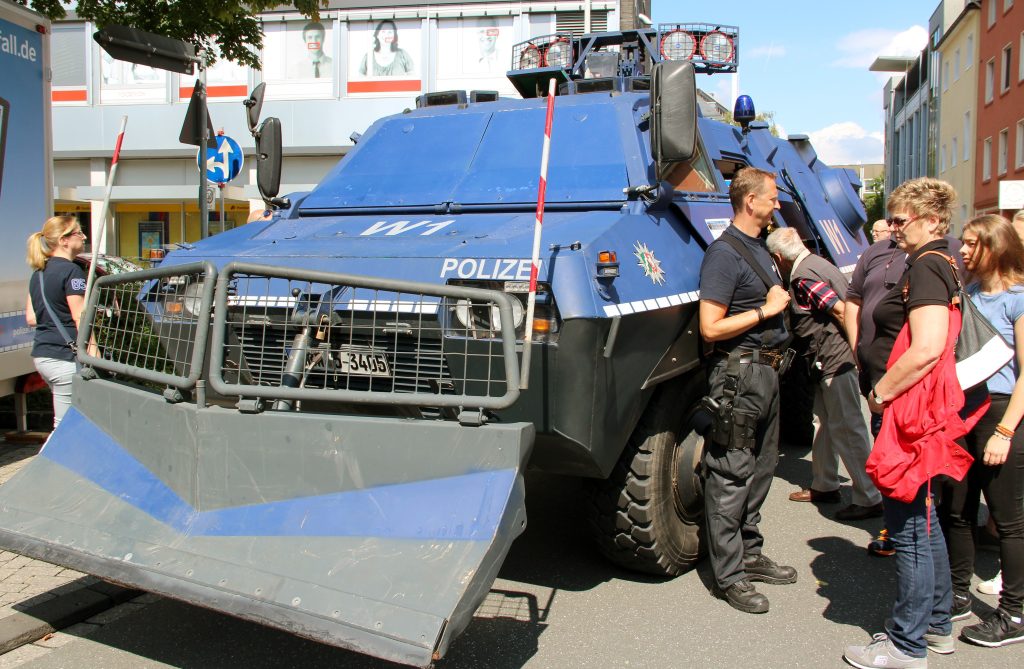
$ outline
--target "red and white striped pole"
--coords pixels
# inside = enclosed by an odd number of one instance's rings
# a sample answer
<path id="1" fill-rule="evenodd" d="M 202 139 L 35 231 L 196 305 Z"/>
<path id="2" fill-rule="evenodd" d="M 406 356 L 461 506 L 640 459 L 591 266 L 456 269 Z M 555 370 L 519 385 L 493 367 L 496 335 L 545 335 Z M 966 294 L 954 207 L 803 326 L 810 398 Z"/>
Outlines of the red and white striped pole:
<path id="1" fill-rule="evenodd" d="M 109 207 L 113 186 L 127 122 L 127 116 L 123 116 L 121 120 L 120 129 L 118 134 L 106 185 L 106 189 L 99 220 L 93 219 L 91 228 L 92 238 L 92 253 L 85 294 L 85 302 L 87 305 L 92 286 L 94 280 L 99 250 L 105 244 L 106 218 Z"/>
<path id="2" fill-rule="evenodd" d="M 556 91 L 556 80 L 552 77 L 549 82 L 544 136 L 538 188 L 538 194 L 532 254 L 531 272 L 526 313 L 526 327 L 524 337 L 520 389 L 528 389 L 532 346 L 533 326 L 536 298 L 537 282 L 539 271 L 541 238 L 547 181 L 547 174 L 550 150 L 551 132 Z"/>

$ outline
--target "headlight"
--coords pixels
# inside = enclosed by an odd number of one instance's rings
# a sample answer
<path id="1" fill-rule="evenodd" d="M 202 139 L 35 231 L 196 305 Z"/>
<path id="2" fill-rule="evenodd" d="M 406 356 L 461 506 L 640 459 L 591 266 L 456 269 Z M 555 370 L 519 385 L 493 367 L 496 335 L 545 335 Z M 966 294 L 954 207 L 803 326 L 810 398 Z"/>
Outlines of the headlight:
<path id="1" fill-rule="evenodd" d="M 452 321 L 451 335 L 480 339 L 493 339 L 501 337 L 501 315 L 497 305 L 488 302 L 480 303 L 461 298 L 449 303 Z M 528 283 L 520 281 L 452 281 L 450 285 L 457 285 L 503 291 L 511 299 L 513 326 L 518 341 L 525 337 L 525 304 L 528 298 Z M 549 288 L 546 284 L 539 284 L 533 322 L 533 340 L 552 342 L 557 340 L 560 325 L 558 312 Z"/>
<path id="2" fill-rule="evenodd" d="M 463 327 L 473 332 L 484 330 L 494 337 L 500 336 L 502 328 L 500 309 L 496 304 L 481 304 L 473 303 L 468 299 L 458 299 L 454 308 L 455 319 Z M 512 306 L 513 328 L 518 330 L 524 321 L 524 308 L 522 303 L 516 296 L 509 296 Z"/>
<path id="3" fill-rule="evenodd" d="M 190 283 L 185 289 L 182 301 L 185 311 L 190 315 L 194 317 L 200 315 L 202 304 L 203 281 L 199 281 L 194 283 Z"/>

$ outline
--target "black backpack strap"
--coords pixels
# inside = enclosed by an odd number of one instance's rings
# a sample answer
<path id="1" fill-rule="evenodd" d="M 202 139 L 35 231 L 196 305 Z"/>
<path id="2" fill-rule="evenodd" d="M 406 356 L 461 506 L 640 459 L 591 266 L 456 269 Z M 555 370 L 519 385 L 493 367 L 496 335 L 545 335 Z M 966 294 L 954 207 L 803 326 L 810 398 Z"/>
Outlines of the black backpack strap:
<path id="1" fill-rule="evenodd" d="M 737 238 L 729 234 L 722 234 L 719 238 L 719 240 L 729 244 L 746 262 L 762 281 L 765 285 L 766 289 L 770 289 L 773 285 L 779 285 L 764 269 L 756 260 L 744 242 Z"/>

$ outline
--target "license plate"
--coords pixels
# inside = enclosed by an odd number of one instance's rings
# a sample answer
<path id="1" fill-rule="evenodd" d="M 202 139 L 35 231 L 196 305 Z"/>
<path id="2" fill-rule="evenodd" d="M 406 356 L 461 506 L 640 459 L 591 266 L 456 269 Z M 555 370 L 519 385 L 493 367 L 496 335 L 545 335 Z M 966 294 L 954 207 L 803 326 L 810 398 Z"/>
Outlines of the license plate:
<path id="1" fill-rule="evenodd" d="M 341 372 L 346 374 L 367 376 L 392 377 L 386 355 L 366 347 L 343 346 L 338 349 L 338 356 Z"/>

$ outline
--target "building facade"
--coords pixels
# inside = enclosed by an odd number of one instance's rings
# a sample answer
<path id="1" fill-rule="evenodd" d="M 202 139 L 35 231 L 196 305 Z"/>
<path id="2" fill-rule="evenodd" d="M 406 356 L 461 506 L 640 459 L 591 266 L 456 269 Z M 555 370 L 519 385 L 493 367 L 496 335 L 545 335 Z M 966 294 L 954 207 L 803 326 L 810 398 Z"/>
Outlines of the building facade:
<path id="1" fill-rule="evenodd" d="M 1024 207 L 1020 194 L 1024 192 L 1024 11 L 1021 0 L 982 0 L 979 16 L 980 43 L 977 58 L 978 77 L 977 96 L 976 152 L 974 206 L 977 213 L 1001 212 L 1005 215 L 1012 215 L 1016 209 Z M 1018 191 L 1017 197 L 1008 197 L 1013 191 Z M 1005 199 L 1000 201 L 1001 189 Z"/>
<path id="2" fill-rule="evenodd" d="M 934 174 L 933 105 L 930 75 L 931 69 L 931 51 L 929 46 L 914 58 L 877 58 L 871 70 L 893 73 L 883 90 L 883 108 L 885 115 L 885 148 L 884 161 L 886 166 L 885 189 L 886 194 L 905 180 Z"/>
<path id="3" fill-rule="evenodd" d="M 959 234 L 964 222 L 974 215 L 974 196 L 976 155 L 975 139 L 975 120 L 977 116 L 977 89 L 978 75 L 977 56 L 979 33 L 980 1 L 944 2 L 946 27 L 937 47 L 938 60 L 940 69 L 938 103 L 938 177 L 947 181 L 956 189 L 960 203 L 953 221 L 952 234 Z M 959 13 L 950 12 L 955 8 Z"/>
<path id="4" fill-rule="evenodd" d="M 376 119 L 415 106 L 415 97 L 425 92 L 454 89 L 498 91 L 503 97 L 516 95 L 505 74 L 511 67 L 513 44 L 538 36 L 556 33 L 628 29 L 650 16 L 650 0 L 496 0 L 470 3 L 450 0 L 412 1 L 332 0 L 316 24 L 295 12 L 279 11 L 261 14 L 264 36 L 260 71 L 220 60 L 205 72 L 213 127 L 236 140 L 248 158 L 254 150 L 242 103 L 256 84 L 267 83 L 263 116 L 278 116 L 283 125 L 282 193 L 310 190 Z M 200 238 L 197 149 L 177 141 L 196 78 L 110 59 L 91 38 L 96 26 L 84 21 L 67 20 L 53 26 L 53 125 L 55 210 L 78 215 L 97 239 L 102 202 L 115 140 L 123 116 L 128 119 L 110 210 L 104 251 L 145 261 L 159 256 L 159 248 Z M 222 188 L 211 188 L 210 233 L 245 223 L 251 210 L 263 209 L 255 183 L 255 161 L 248 160 L 237 178 Z"/>

